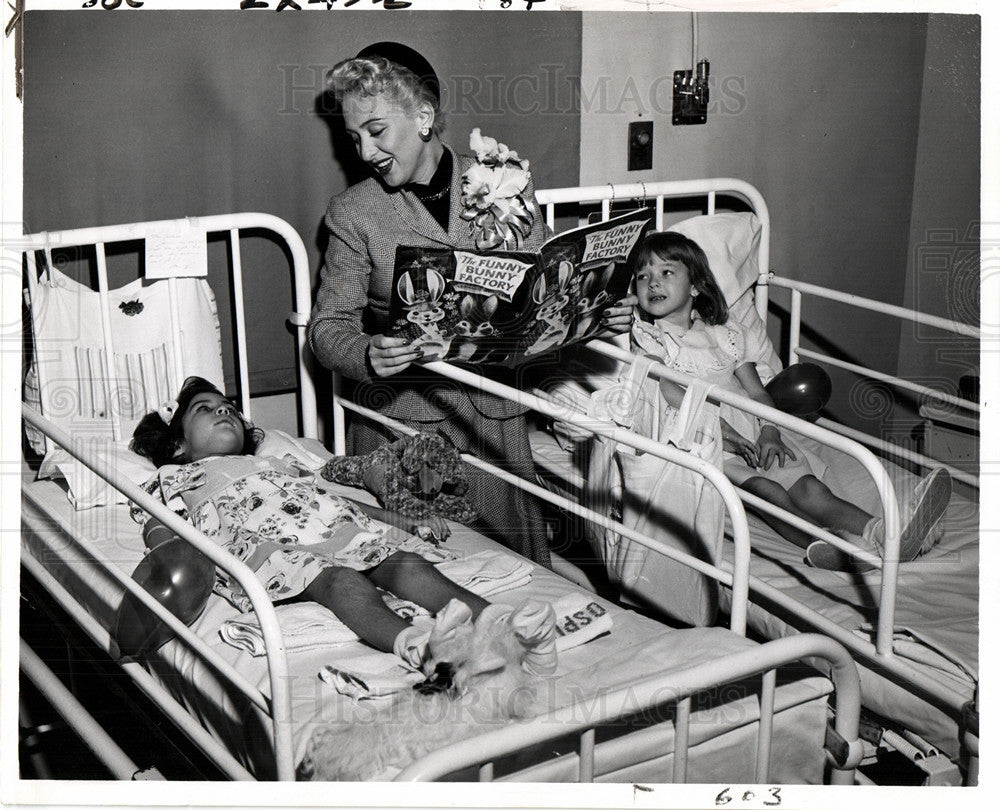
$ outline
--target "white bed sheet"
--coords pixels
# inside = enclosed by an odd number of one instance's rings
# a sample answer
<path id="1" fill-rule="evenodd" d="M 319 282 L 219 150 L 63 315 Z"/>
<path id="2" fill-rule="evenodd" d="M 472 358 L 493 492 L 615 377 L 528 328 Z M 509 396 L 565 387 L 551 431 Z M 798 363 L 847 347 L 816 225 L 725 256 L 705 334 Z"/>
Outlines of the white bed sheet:
<path id="1" fill-rule="evenodd" d="M 900 567 L 896 609 L 896 654 L 949 689 L 972 700 L 978 675 L 979 605 L 979 506 L 956 493 L 945 516 L 943 540 L 926 556 Z M 821 570 L 806 566 L 802 550 L 782 539 L 759 518 L 749 516 L 752 549 L 751 574 L 862 637 L 873 642 L 880 580 L 879 570 L 862 575 Z M 940 709 L 861 665 L 863 703 L 874 711 L 907 727 L 953 757 L 959 753 L 958 724 Z M 878 513 L 878 499 L 869 476 L 854 459 L 798 435 L 796 439 L 818 453 L 829 466 L 825 480 L 837 494 L 873 513 Z M 547 431 L 535 431 L 531 437 L 533 453 L 548 485 L 566 492 L 583 480 L 579 457 L 561 447 Z M 751 601 L 747 625 L 767 638 L 777 638 L 794 632 L 787 622 Z M 898 494 L 914 486 L 918 478 L 894 464 L 885 463 Z M 723 546 L 725 562 L 732 564 L 733 543 Z M 722 588 L 724 607 L 728 607 L 730 592 Z"/>
<path id="2" fill-rule="evenodd" d="M 751 642 L 718 627 L 678 632 L 646 617 L 599 600 L 610 611 L 614 622 L 612 633 L 561 654 L 558 671 L 548 693 L 556 706 L 568 703 L 575 696 L 609 690 L 658 671 L 697 663 L 754 646 Z M 95 568 L 65 530 L 86 536 L 127 571 L 131 571 L 143 556 L 142 536 L 122 505 L 74 512 L 60 486 L 51 480 L 27 483 L 23 503 L 26 514 L 39 514 L 52 531 L 24 532 L 26 549 L 78 597 L 105 628 L 111 627 L 122 590 L 115 581 Z M 152 656 L 149 665 L 169 691 L 251 771 L 260 778 L 273 777 L 269 722 L 237 691 L 223 682 L 183 644 L 173 640 Z M 809 671 L 779 689 L 775 739 L 782 741 L 776 748 L 773 781 L 796 783 L 821 782 L 823 773 L 822 736 L 829 682 Z M 756 698 L 751 695 L 693 716 L 692 778 L 707 781 L 750 779 L 752 775 L 745 746 L 756 726 Z M 338 648 L 288 653 L 297 762 L 314 723 L 348 716 L 351 703 L 320 680 L 317 674 L 323 665 L 335 661 Z M 221 622 L 238 614 L 227 602 L 215 596 L 192 628 L 265 694 L 269 694 L 265 662 L 223 642 L 217 633 Z M 669 780 L 669 758 L 654 757 L 644 765 L 625 765 L 634 758 L 634 743 L 613 744 L 607 760 L 611 778 Z M 552 601 L 580 589 L 554 573 L 535 567 L 531 584 L 496 596 L 493 601 L 516 604 L 529 596 Z M 446 546 L 461 555 L 499 546 L 473 531 L 453 524 L 454 532 Z M 567 775 L 557 768 L 539 772 L 538 778 L 559 779 Z M 668 738 L 658 752 L 669 752 L 672 746 Z M 699 750 L 710 752 L 699 760 Z"/>

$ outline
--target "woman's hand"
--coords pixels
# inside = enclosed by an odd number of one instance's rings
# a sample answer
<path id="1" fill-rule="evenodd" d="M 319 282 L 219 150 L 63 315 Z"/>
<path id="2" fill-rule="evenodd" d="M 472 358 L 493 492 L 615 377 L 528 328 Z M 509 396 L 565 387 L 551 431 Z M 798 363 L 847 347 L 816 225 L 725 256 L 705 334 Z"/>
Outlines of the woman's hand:
<path id="1" fill-rule="evenodd" d="M 758 446 L 746 438 L 732 427 L 726 420 L 720 419 L 722 429 L 723 443 L 724 450 L 739 456 L 752 468 L 757 468 L 759 464 Z"/>
<path id="2" fill-rule="evenodd" d="M 636 295 L 628 295 L 603 311 L 601 325 L 609 332 L 616 334 L 624 333 L 630 330 L 634 319 L 634 307 L 639 303 Z"/>
<path id="3" fill-rule="evenodd" d="M 396 338 L 383 335 L 373 335 L 368 346 L 368 358 L 371 366 L 377 376 L 385 377 L 400 373 L 421 356 L 419 350 L 412 349 L 409 342 L 404 338 Z"/>
<path id="4" fill-rule="evenodd" d="M 757 448 L 760 460 L 760 465 L 764 470 L 768 470 L 776 458 L 780 467 L 784 465 L 786 458 L 796 459 L 795 454 L 785 445 L 777 428 L 772 425 L 764 425 L 761 429 L 757 444 Z"/>

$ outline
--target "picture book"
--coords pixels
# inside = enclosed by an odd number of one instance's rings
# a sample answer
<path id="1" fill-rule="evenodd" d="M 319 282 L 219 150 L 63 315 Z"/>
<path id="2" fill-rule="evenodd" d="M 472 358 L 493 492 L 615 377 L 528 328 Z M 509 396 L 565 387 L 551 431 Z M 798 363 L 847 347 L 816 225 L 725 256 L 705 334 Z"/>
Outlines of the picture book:
<path id="1" fill-rule="evenodd" d="M 603 310 L 626 294 L 632 279 L 634 255 L 652 217 L 652 210 L 641 209 L 554 235 L 535 252 L 500 251 L 480 252 L 459 249 L 398 246 L 390 307 L 391 335 L 407 338 L 422 351 L 422 359 L 511 366 L 593 336 L 599 330 Z"/>

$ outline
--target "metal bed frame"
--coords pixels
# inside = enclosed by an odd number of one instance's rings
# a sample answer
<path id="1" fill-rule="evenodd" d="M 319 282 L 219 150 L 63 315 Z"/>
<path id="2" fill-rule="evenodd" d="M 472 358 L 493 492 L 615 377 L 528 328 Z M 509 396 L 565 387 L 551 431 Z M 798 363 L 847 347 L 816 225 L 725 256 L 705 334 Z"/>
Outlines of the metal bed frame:
<path id="1" fill-rule="evenodd" d="M 761 676 L 761 701 L 755 772 L 761 781 L 767 781 L 777 667 L 809 657 L 827 660 L 835 690 L 835 718 L 826 738 L 837 741 L 840 755 L 830 755 L 832 783 L 851 784 L 863 750 L 858 738 L 860 699 L 856 666 L 841 645 L 822 635 L 804 634 L 793 639 L 776 640 L 710 664 L 663 674 L 629 686 L 627 715 L 666 703 L 676 703 L 674 778 L 682 782 L 686 769 L 691 694 L 754 673 Z M 177 635 L 271 719 L 277 779 L 292 780 L 294 773 L 286 657 L 273 604 L 250 569 L 143 491 L 45 417 L 24 404 L 22 419 L 66 450 L 236 578 L 248 594 L 258 616 L 266 644 L 270 696 L 255 688 L 96 548 L 80 537 L 81 547 L 175 631 Z M 295 310 L 290 317 L 298 345 L 299 403 L 303 435 L 317 437 L 315 393 L 305 349 L 305 330 L 311 298 L 309 265 L 301 238 L 286 222 L 265 214 L 232 214 L 188 220 L 205 233 L 228 232 L 231 250 L 239 395 L 244 413 L 250 414 L 240 251 L 240 230 L 268 229 L 287 242 L 292 264 Z M 470 764 L 479 765 L 480 780 L 492 779 L 492 759 L 537 741 L 579 732 L 579 777 L 583 782 L 595 778 L 594 728 L 624 715 L 612 711 L 614 693 L 605 695 L 585 711 L 573 713 L 573 706 L 486 734 L 433 754 L 400 774 L 399 779 L 434 778 Z M 730 586 L 735 594 L 730 629 L 743 635 L 749 586 L 749 530 L 737 492 L 718 470 L 683 453 L 613 426 L 559 414 L 587 429 L 685 466 L 705 476 L 721 492 L 734 527 L 738 559 L 731 572 L 665 547 L 520 478 L 513 482 L 566 509 L 620 531 Z M 106 243 L 135 241 L 171 222 L 161 221 L 29 235 L 19 242 L 18 249 L 27 255 L 29 289 L 33 292 L 38 273 L 35 254 L 57 246 L 94 245 L 97 252 L 98 287 L 107 310 Z M 29 649 L 23 652 L 22 670 L 75 722 L 74 728 L 117 778 L 137 777 L 130 760 L 99 728 Z M 121 669 L 230 779 L 249 780 L 255 778 L 137 663 L 125 661 Z M 113 642 L 107 630 L 33 556 L 22 548 L 21 563 L 102 649 L 113 655 Z M 552 405 L 441 362 L 429 365 L 442 374 L 525 402 L 540 412 L 552 415 Z M 49 531 L 43 506 L 24 487 L 22 524 L 27 531 Z M 333 446 L 342 448 L 344 408 L 364 413 L 364 409 L 339 398 L 334 403 L 336 430 Z M 183 377 L 178 363 L 173 371 L 178 381 Z M 105 327 L 106 348 L 110 350 L 110 331 Z M 494 469 L 470 457 L 470 463 Z"/>
<path id="2" fill-rule="evenodd" d="M 792 613 L 817 631 L 833 637 L 854 653 L 859 661 L 874 663 L 895 677 L 903 687 L 931 697 L 937 705 L 958 719 L 963 731 L 962 741 L 972 757 L 970 772 L 978 765 L 978 703 L 971 705 L 964 696 L 944 688 L 894 655 L 893 636 L 898 569 L 900 521 L 896 494 L 885 470 L 868 447 L 922 466 L 945 466 L 954 478 L 978 488 L 979 477 L 948 464 L 822 417 L 814 424 L 759 404 L 749 398 L 712 388 L 709 392 L 710 399 L 728 404 L 812 438 L 849 455 L 862 464 L 879 495 L 885 517 L 885 560 L 863 551 L 839 537 L 737 487 L 741 501 L 807 531 L 855 557 L 882 569 L 875 642 L 867 642 L 752 575 L 749 589 Z M 978 418 L 980 404 L 892 375 L 867 368 L 800 346 L 803 296 L 844 303 L 861 309 L 937 328 L 958 336 L 981 339 L 981 330 L 975 326 L 776 275 L 769 268 L 770 214 L 761 193 L 749 183 L 731 177 L 702 180 L 647 183 L 539 190 L 536 195 L 551 228 L 554 224 L 557 205 L 568 203 L 599 204 L 602 218 L 608 218 L 615 201 L 637 201 L 654 204 L 656 229 L 663 229 L 665 200 L 678 198 L 703 199 L 705 214 L 714 214 L 720 197 L 734 198 L 748 205 L 760 221 L 759 276 L 754 290 L 756 311 L 766 320 L 770 286 L 791 290 L 788 363 L 814 360 L 941 401 L 951 407 L 969 411 Z M 627 364 L 633 360 L 632 354 L 606 341 L 593 340 L 585 348 Z M 652 376 L 673 381 L 686 388 L 691 378 L 655 362 L 648 371 Z"/>

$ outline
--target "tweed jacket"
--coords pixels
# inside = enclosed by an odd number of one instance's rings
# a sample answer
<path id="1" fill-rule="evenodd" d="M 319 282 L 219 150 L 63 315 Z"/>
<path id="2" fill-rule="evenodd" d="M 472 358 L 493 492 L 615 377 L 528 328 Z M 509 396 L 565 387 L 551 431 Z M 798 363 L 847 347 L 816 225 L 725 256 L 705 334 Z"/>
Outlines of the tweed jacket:
<path id="1" fill-rule="evenodd" d="M 446 232 L 413 193 L 402 188 L 389 191 L 373 176 L 332 197 L 324 220 L 329 231 L 329 246 L 307 332 L 311 349 L 323 365 L 362 383 L 355 392 L 358 401 L 395 418 L 419 421 L 437 421 L 464 409 L 454 399 L 467 397 L 481 414 L 493 418 L 504 418 L 524 411 L 520 406 L 479 392 L 459 392 L 451 382 L 414 364 L 399 375 L 376 377 L 367 361 L 367 349 L 371 335 L 388 332 L 388 312 L 396 249 L 400 245 L 475 249 L 469 221 L 461 219 L 461 176 L 475 162 L 472 157 L 453 155 L 449 220 Z M 536 250 L 549 235 L 534 195 L 532 184 L 523 195 L 536 220 L 522 249 Z"/>

